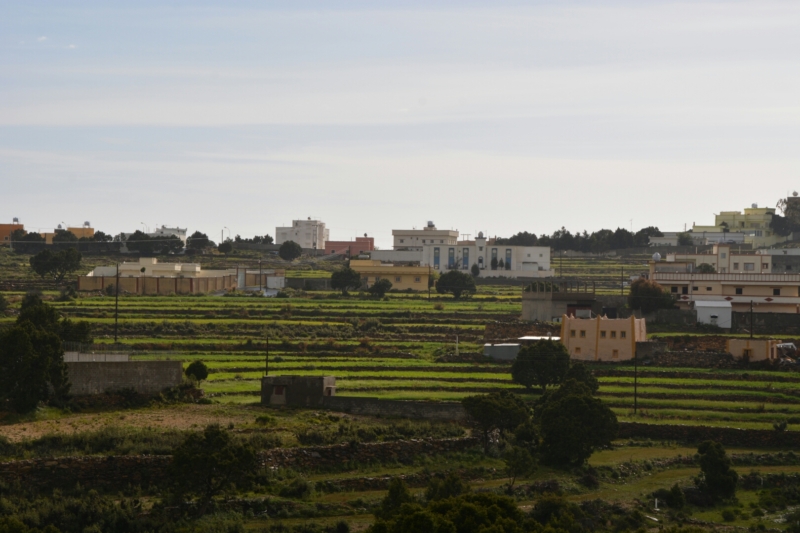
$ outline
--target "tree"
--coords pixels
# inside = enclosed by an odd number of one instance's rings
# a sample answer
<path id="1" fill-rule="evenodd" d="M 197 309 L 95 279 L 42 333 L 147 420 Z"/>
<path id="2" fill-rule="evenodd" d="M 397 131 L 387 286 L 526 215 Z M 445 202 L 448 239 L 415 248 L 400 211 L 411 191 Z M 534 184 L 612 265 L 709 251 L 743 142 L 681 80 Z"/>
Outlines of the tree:
<path id="1" fill-rule="evenodd" d="M 528 450 L 524 448 L 513 446 L 503 456 L 506 466 L 506 470 L 511 479 L 508 489 L 509 493 L 513 493 L 513 487 L 517 477 L 526 477 L 532 474 L 536 469 L 536 465 L 532 456 Z"/>
<path id="2" fill-rule="evenodd" d="M 198 382 L 205 380 L 209 374 L 208 368 L 205 363 L 199 360 L 196 360 L 187 366 L 184 373 L 188 377 Z"/>
<path id="3" fill-rule="evenodd" d="M 512 366 L 511 372 L 513 381 L 522 385 L 529 389 L 535 384 L 539 385 L 544 393 L 549 385 L 554 385 L 560 383 L 569 369 L 570 357 L 566 347 L 558 341 L 544 339 L 530 345 L 521 348 Z"/>
<path id="4" fill-rule="evenodd" d="M 594 394 L 599 390 L 599 383 L 593 372 L 586 367 L 587 366 L 580 362 L 573 362 L 564 377 L 564 381 L 573 380 L 584 385 Z"/>
<path id="5" fill-rule="evenodd" d="M 181 252 L 184 248 L 184 243 L 180 238 L 174 235 L 169 235 L 167 236 L 159 236 L 156 240 L 156 247 L 157 253 L 164 254 L 173 253 L 173 254 Z"/>
<path id="6" fill-rule="evenodd" d="M 402 479 L 394 477 L 389 481 L 387 496 L 383 499 L 379 508 L 375 513 L 376 518 L 387 520 L 391 519 L 398 514 L 402 506 L 416 501 L 410 492 L 406 484 Z"/>
<path id="7" fill-rule="evenodd" d="M 471 268 L 471 274 L 474 278 L 478 278 L 480 275 L 480 269 L 478 265 L 477 264 L 473 264 Z"/>
<path id="8" fill-rule="evenodd" d="M 497 266 L 500 270 L 504 270 L 505 268 L 505 263 L 503 259 L 502 258 L 498 261 Z"/>
<path id="9" fill-rule="evenodd" d="M 107 234 L 102 231 L 96 231 L 91 239 L 97 242 L 110 242 L 114 239 L 113 238 L 112 236 Z"/>
<path id="10" fill-rule="evenodd" d="M 381 278 L 373 283 L 373 285 L 368 288 L 368 292 L 374 296 L 381 298 L 392 288 L 392 284 L 389 280 L 385 278 Z"/>
<path id="11" fill-rule="evenodd" d="M 72 342 L 86 344 L 90 344 L 94 341 L 91 336 L 91 325 L 86 321 L 74 322 L 67 318 L 62 318 L 53 306 L 43 303 L 38 295 L 30 292 L 23 301 L 20 313 L 17 319 L 16 324 L 29 323 L 37 328 L 56 334 L 62 342 Z"/>
<path id="12" fill-rule="evenodd" d="M 497 270 L 498 266 L 498 261 L 496 257 L 492 257 L 490 264 L 491 270 Z"/>
<path id="13" fill-rule="evenodd" d="M 128 250 L 136 252 L 143 255 L 154 255 L 156 251 L 156 244 L 150 236 L 140 230 L 137 230 L 128 237 L 125 244 Z"/>
<path id="14" fill-rule="evenodd" d="M 666 309 L 674 307 L 674 302 L 671 295 L 659 284 L 654 281 L 641 277 L 631 284 L 628 297 L 628 306 L 632 309 L 639 309 L 643 313 L 649 313 L 659 309 Z"/>
<path id="15" fill-rule="evenodd" d="M 440 276 L 435 285 L 437 292 L 441 294 L 451 293 L 455 299 L 460 299 L 462 295 L 467 294 L 471 295 L 477 291 L 474 278 L 470 275 L 464 272 L 457 270 L 450 270 Z"/>
<path id="16" fill-rule="evenodd" d="M 41 402 L 49 401 L 62 402 L 68 397 L 69 385 L 61 342 L 56 334 L 39 327 L 28 321 L 18 322 L 16 325 L 0 333 L 0 366 L 3 370 L 0 374 L 0 409 L 5 403 L 14 410 L 22 413 L 32 411 Z"/>
<path id="17" fill-rule="evenodd" d="M 279 256 L 283 259 L 287 261 L 292 261 L 298 258 L 302 255 L 302 249 L 299 244 L 293 241 L 285 241 L 280 247 L 279 252 Z"/>
<path id="18" fill-rule="evenodd" d="M 5 297 L 4 295 L 0 294 L 0 315 L 5 313 L 9 307 L 9 305 L 8 301 Z"/>
<path id="19" fill-rule="evenodd" d="M 731 498 L 735 495 L 739 474 L 731 468 L 731 460 L 727 456 L 722 444 L 712 441 L 705 441 L 699 445 L 698 452 L 700 456 L 700 465 L 702 477 L 699 481 L 699 486 L 713 497 L 724 499 Z"/>
<path id="20" fill-rule="evenodd" d="M 63 242 L 77 242 L 78 240 L 76 235 L 70 231 L 66 230 L 57 230 L 53 236 L 52 242 L 56 243 Z"/>
<path id="21" fill-rule="evenodd" d="M 462 399 L 462 404 L 473 424 L 483 437 L 484 452 L 488 454 L 491 433 L 496 430 L 501 433 L 513 431 L 521 424 L 530 419 L 529 409 L 522 400 L 513 394 L 504 391 L 489 394 L 469 396 Z"/>
<path id="22" fill-rule="evenodd" d="M 467 493 L 471 490 L 469 484 L 465 482 L 454 472 L 449 472 L 445 478 L 435 478 L 431 479 L 425 493 L 425 499 L 430 502 L 431 501 L 441 500 L 459 496 L 459 495 Z"/>
<path id="23" fill-rule="evenodd" d="M 181 445 L 175 449 L 169 470 L 178 492 L 181 496 L 197 496 L 206 506 L 214 496 L 234 485 L 240 487 L 248 483 L 257 466 L 257 455 L 252 446 L 235 441 L 230 434 L 218 425 L 208 425 L 203 432 L 190 433 Z"/>
<path id="24" fill-rule="evenodd" d="M 534 234 L 524 231 L 516 234 L 509 238 L 497 238 L 495 242 L 498 246 L 502 244 L 516 246 L 537 246 L 539 240 L 536 234 Z"/>
<path id="25" fill-rule="evenodd" d="M 230 241 L 226 241 L 221 243 L 218 245 L 218 251 L 222 253 L 227 255 L 228 254 L 233 250 L 233 246 L 231 242 Z"/>
<path id="26" fill-rule="evenodd" d="M 706 263 L 702 263 L 697 267 L 697 271 L 698 273 L 707 274 L 711 274 L 716 273 L 716 270 L 714 266 L 710 264 Z"/>
<path id="27" fill-rule="evenodd" d="M 634 234 L 634 246 L 641 247 L 645 247 L 649 245 L 651 237 L 662 237 L 665 235 L 660 231 L 658 227 L 654 227 L 650 226 L 640 230 Z"/>
<path id="28" fill-rule="evenodd" d="M 349 289 L 356 290 L 360 288 L 362 284 L 361 275 L 350 267 L 346 267 L 332 273 L 331 278 L 331 287 L 335 290 L 341 290 L 342 294 L 346 295 Z"/>
<path id="29" fill-rule="evenodd" d="M 199 231 L 195 231 L 187 240 L 186 248 L 195 251 L 200 251 L 211 246 L 213 243 L 209 239 L 207 235 Z"/>
<path id="30" fill-rule="evenodd" d="M 678 234 L 678 245 L 683 246 L 693 246 L 694 242 L 690 233 L 691 232 L 683 232 Z"/>
<path id="31" fill-rule="evenodd" d="M 544 460 L 552 464 L 565 466 L 582 464 L 589 458 L 594 450 L 598 447 L 610 444 L 617 434 L 618 424 L 615 414 L 597 398 L 592 397 L 590 390 L 584 385 L 570 380 L 564 382 L 558 390 L 548 395 L 538 416 L 542 438 L 541 448 Z"/>
<path id="32" fill-rule="evenodd" d="M 79 269 L 82 257 L 80 253 L 74 248 L 69 248 L 53 254 L 48 248 L 42 251 L 29 259 L 30 265 L 34 272 L 43 278 L 48 277 L 52 278 L 57 283 L 61 283 L 67 275 Z"/>
<path id="33" fill-rule="evenodd" d="M 10 237 L 14 250 L 19 253 L 32 253 L 37 250 L 40 250 L 46 239 L 40 234 L 35 232 L 27 233 L 23 229 L 18 229 L 11 233 Z"/>

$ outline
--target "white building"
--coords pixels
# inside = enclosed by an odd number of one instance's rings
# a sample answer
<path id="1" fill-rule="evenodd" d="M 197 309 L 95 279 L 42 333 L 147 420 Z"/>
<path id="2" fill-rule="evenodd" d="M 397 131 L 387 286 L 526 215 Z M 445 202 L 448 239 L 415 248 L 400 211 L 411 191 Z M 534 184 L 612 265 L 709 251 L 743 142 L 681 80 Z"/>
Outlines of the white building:
<path id="1" fill-rule="evenodd" d="M 276 227 L 276 235 L 275 244 L 280 245 L 287 241 L 292 241 L 298 244 L 305 249 L 325 249 L 325 244 L 329 239 L 329 230 L 326 228 L 325 223 L 319 220 L 313 220 L 310 217 L 305 220 L 293 220 L 292 226 L 286 227 Z"/>
<path id="2" fill-rule="evenodd" d="M 550 267 L 550 247 L 499 245 L 493 239 L 488 241 L 481 231 L 475 241 L 460 241 L 450 244 L 436 242 L 423 244 L 421 266 L 430 266 L 433 270 L 442 272 L 454 269 L 470 272 L 474 264 L 480 269 L 480 277 L 550 277 L 554 275 Z"/>
<path id="3" fill-rule="evenodd" d="M 458 230 L 438 230 L 432 221 L 428 221 L 427 225 L 423 229 L 397 230 L 392 231 L 394 241 L 393 246 L 393 250 L 412 250 L 421 251 L 424 245 L 432 244 L 449 245 L 456 245 L 459 235 Z"/>
<path id="4" fill-rule="evenodd" d="M 697 316 L 697 322 L 702 324 L 715 325 L 721 328 L 730 329 L 732 322 L 732 305 L 730 301 L 722 300 L 715 301 L 713 300 L 698 300 L 693 302 L 692 306 L 696 310 Z"/>
<path id="5" fill-rule="evenodd" d="M 175 236 L 181 239 L 185 246 L 187 239 L 187 229 L 177 228 L 179 227 L 171 228 L 167 227 L 163 225 L 159 228 L 156 228 L 154 232 L 148 234 L 149 236 L 154 238 L 163 237 Z"/>

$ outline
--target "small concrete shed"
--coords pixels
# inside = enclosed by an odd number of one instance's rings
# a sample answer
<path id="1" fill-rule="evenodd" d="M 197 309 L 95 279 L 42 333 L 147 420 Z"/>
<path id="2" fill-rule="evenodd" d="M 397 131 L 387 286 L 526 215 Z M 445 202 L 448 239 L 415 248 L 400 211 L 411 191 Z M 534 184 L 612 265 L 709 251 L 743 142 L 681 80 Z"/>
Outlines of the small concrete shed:
<path id="1" fill-rule="evenodd" d="M 697 322 L 704 324 L 715 325 L 724 329 L 730 329 L 732 325 L 732 306 L 730 301 L 722 300 L 716 300 L 710 301 L 700 300 L 694 302 L 694 306 L 697 316 Z"/>

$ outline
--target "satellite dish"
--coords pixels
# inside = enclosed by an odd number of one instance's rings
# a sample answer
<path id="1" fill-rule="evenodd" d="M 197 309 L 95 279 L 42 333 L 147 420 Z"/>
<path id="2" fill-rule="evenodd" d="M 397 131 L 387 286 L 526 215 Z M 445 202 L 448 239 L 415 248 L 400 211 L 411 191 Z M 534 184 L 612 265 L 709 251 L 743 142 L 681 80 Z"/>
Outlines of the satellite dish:
<path id="1" fill-rule="evenodd" d="M 796 191 L 795 190 L 792 194 L 793 197 L 797 197 L 798 196 L 798 192 Z"/>
<path id="2" fill-rule="evenodd" d="M 654 262 L 658 262 L 661 260 L 661 256 L 660 253 L 657 252 L 653 254 L 652 258 Z"/>
<path id="3" fill-rule="evenodd" d="M 57 227 L 57 229 L 62 229 L 62 227 L 60 223 Z"/>

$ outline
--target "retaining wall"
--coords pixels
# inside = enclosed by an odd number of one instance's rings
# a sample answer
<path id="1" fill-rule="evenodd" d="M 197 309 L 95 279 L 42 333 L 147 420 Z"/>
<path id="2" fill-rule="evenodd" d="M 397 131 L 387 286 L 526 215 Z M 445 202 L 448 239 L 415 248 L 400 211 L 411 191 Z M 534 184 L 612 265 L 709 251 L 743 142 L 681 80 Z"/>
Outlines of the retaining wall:
<path id="1" fill-rule="evenodd" d="M 83 395 L 98 394 L 111 390 L 132 389 L 141 394 L 156 394 L 165 389 L 179 385 L 182 380 L 182 365 L 180 361 L 129 361 L 127 362 L 67 362 L 68 375 L 72 386 L 70 392 L 74 395 Z"/>
<path id="2" fill-rule="evenodd" d="M 754 334 L 759 335 L 800 335 L 800 314 L 787 313 L 753 312 L 753 324 Z M 732 312 L 732 322 L 731 333 L 741 333 L 750 331 L 750 322 L 751 318 L 749 312 Z"/>
<path id="3" fill-rule="evenodd" d="M 620 422 L 618 438 L 647 438 L 655 440 L 664 440 L 697 443 L 707 440 L 713 440 L 721 443 L 726 446 L 737 446 L 763 448 L 769 447 L 797 449 L 800 445 L 800 431 L 786 431 L 743 429 L 701 426 L 648 424 L 632 422 Z"/>
<path id="4" fill-rule="evenodd" d="M 359 415 L 396 417 L 437 420 L 466 420 L 466 413 L 460 403 L 454 402 L 436 402 L 389 400 L 367 397 L 330 396 L 323 398 L 322 406 L 327 409 Z"/>

